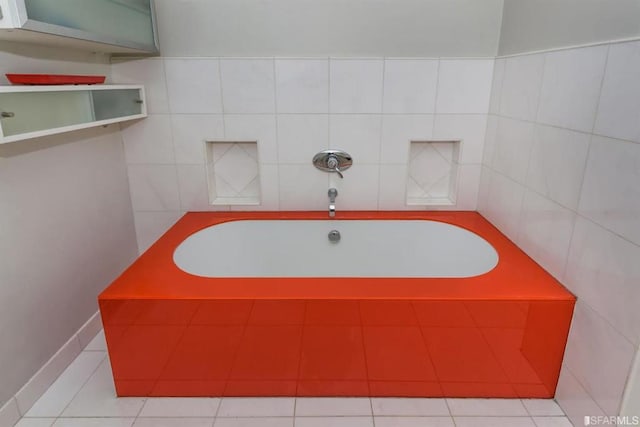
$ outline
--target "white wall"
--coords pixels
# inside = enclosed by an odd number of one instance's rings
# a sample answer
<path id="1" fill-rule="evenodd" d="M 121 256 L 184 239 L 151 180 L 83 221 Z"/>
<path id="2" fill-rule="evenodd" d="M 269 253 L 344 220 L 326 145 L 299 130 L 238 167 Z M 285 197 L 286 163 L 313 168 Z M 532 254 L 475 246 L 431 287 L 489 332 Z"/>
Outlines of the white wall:
<path id="1" fill-rule="evenodd" d="M 0 343 L 0 407 L 97 311 L 97 295 L 136 256 L 136 243 L 121 136 L 117 125 L 0 146 Z M 109 65 L 93 55 L 81 54 L 16 45 L 0 44 L 0 75 L 9 72 L 48 72 L 88 74 L 109 74 Z"/>
<path id="2" fill-rule="evenodd" d="M 352 57 L 356 56 L 435 57 L 479 57 L 494 56 L 497 51 L 503 0 L 241 0 L 156 0 L 162 55 L 173 57 L 180 56 L 285 56 L 289 57 L 328 56 Z"/>
<path id="3" fill-rule="evenodd" d="M 578 299 L 556 398 L 576 425 L 582 425 L 584 415 L 619 414 L 626 382 L 640 341 L 640 315 L 636 307 L 640 298 L 640 190 L 637 185 L 640 179 L 640 79 L 640 42 L 633 42 L 510 57 L 496 61 L 479 202 L 480 212 L 574 293 Z"/>
<path id="4" fill-rule="evenodd" d="M 632 38 L 640 36 L 640 2 L 636 0 L 505 0 L 502 26 L 499 49 L 499 55 L 507 55 L 562 47 L 575 46 Z"/>
<path id="5" fill-rule="evenodd" d="M 462 139 L 457 204 L 447 209 L 475 210 L 493 66 L 493 60 L 369 59 L 271 59 L 165 58 L 129 61 L 113 65 L 113 79 L 119 82 L 143 82 L 148 90 L 150 115 L 148 119 L 122 127 L 140 250 L 144 250 L 187 210 L 327 210 L 327 189 L 334 185 L 339 191 L 337 210 L 407 210 L 406 197 L 410 140 Z M 257 141 L 262 197 L 261 206 L 212 206 L 208 205 L 203 144 L 205 140 Z M 313 155 L 327 148 L 344 149 L 354 157 L 354 166 L 345 172 L 345 179 L 314 169 L 311 162 Z M 411 209 L 427 209 L 427 206 L 415 206 Z"/>

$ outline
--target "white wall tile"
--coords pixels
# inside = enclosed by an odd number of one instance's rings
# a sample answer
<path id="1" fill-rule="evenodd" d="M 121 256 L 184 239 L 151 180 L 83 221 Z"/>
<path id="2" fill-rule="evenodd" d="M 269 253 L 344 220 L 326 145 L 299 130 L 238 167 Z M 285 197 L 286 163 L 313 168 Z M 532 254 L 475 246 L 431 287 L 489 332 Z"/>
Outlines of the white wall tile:
<path id="1" fill-rule="evenodd" d="M 635 347 L 617 331 L 602 317 L 586 305 L 585 301 L 579 300 L 576 304 L 565 356 L 565 364 L 571 367 L 571 371 L 606 414 L 615 415 L 619 410 L 627 377 L 630 371 L 635 353 Z"/>
<path id="2" fill-rule="evenodd" d="M 214 210 L 215 206 L 209 205 L 209 199 L 205 165 L 176 165 L 181 206 L 181 211 L 205 211 Z"/>
<path id="3" fill-rule="evenodd" d="M 534 128 L 533 123 L 501 117 L 498 123 L 492 165 L 495 170 L 521 183 L 525 182 L 532 144 L 533 144 Z"/>
<path id="4" fill-rule="evenodd" d="M 562 278 L 570 244 L 575 217 L 575 213 L 528 189 L 524 197 L 517 240 L 517 244 L 551 274 L 558 279 Z"/>
<path id="5" fill-rule="evenodd" d="M 433 113 L 435 108 L 438 68 L 438 60 L 404 59 L 393 60 L 389 59 L 384 62 L 384 80 L 383 113 L 401 113 L 405 114 L 418 113 Z"/>
<path id="6" fill-rule="evenodd" d="M 279 188 L 278 165 L 259 164 L 260 198 L 260 204 L 252 206 L 237 206 L 233 205 L 229 207 L 233 211 L 275 211 L 279 210 Z"/>
<path id="7" fill-rule="evenodd" d="M 381 127 L 381 115 L 331 115 L 329 123 L 329 148 L 343 150 L 347 152 L 352 156 L 354 163 L 365 164 L 376 164 L 380 161 Z"/>
<path id="8" fill-rule="evenodd" d="M 328 174 L 325 172 L 317 170 L 310 164 L 306 165 L 279 165 L 279 171 L 280 209 L 285 210 L 323 210 L 328 209 L 328 203 L 327 192 L 329 187 Z"/>
<path id="9" fill-rule="evenodd" d="M 434 115 L 383 115 L 382 120 L 382 135 L 381 140 L 380 163 L 385 164 L 407 164 L 409 160 L 410 143 L 413 141 L 427 141 L 433 139 Z"/>
<path id="10" fill-rule="evenodd" d="M 501 58 L 495 60 L 494 66 L 490 100 L 489 111 L 490 114 L 498 114 L 500 109 L 500 104 L 502 93 L 502 88 L 505 70 L 506 60 L 507 59 Z"/>
<path id="11" fill-rule="evenodd" d="M 509 117 L 525 120 L 535 120 L 537 111 L 543 74 L 545 57 L 543 54 L 519 56 L 506 59 L 504 75 L 502 85 L 502 92 L 500 104 L 500 114 Z"/>
<path id="12" fill-rule="evenodd" d="M 382 109 L 383 60 L 330 59 L 330 113 L 380 113 Z"/>
<path id="13" fill-rule="evenodd" d="M 159 164 L 173 164 L 175 160 L 172 137 L 171 126 L 171 115 L 149 115 L 146 119 L 124 124 L 121 127 L 126 159 L 128 164 L 136 163 Z"/>
<path id="14" fill-rule="evenodd" d="M 275 113 L 275 87 L 274 64 L 273 60 L 261 59 L 220 59 L 223 102 L 224 113 Z"/>
<path id="15" fill-rule="evenodd" d="M 277 117 L 278 125 L 278 161 L 282 164 L 289 164 L 294 163 L 305 164 L 309 164 L 316 153 L 329 148 L 329 115 L 290 115 L 282 114 Z"/>
<path id="16" fill-rule="evenodd" d="M 205 141 L 217 141 L 224 140 L 224 121 L 222 115 L 191 115 L 173 114 L 171 118 L 175 156 L 176 163 L 181 164 L 205 164 Z"/>
<path id="17" fill-rule="evenodd" d="M 584 415 L 601 416 L 605 415 L 602 410 L 580 383 L 565 365 L 563 365 L 560 374 L 555 398 L 574 425 L 584 425 Z"/>
<path id="18" fill-rule="evenodd" d="M 337 189 L 339 193 L 336 202 L 336 208 L 338 211 L 343 210 L 376 210 L 378 205 L 378 191 L 379 165 L 354 164 L 351 168 L 344 172 L 344 179 L 339 178 L 336 174 L 329 174 L 329 186 Z"/>
<path id="19" fill-rule="evenodd" d="M 441 60 L 438 79 L 438 89 L 436 105 L 436 113 L 469 113 L 484 114 L 488 113 L 494 64 L 494 60 Z"/>
<path id="20" fill-rule="evenodd" d="M 134 212 L 135 225 L 139 254 L 143 253 L 179 219 L 183 214 L 179 211 L 162 211 L 158 212 Z"/>
<path id="21" fill-rule="evenodd" d="M 590 132 L 594 124 L 601 84 L 604 71 L 608 46 L 598 46 L 586 48 L 565 50 L 546 54 L 544 75 L 537 120 L 542 123 L 559 126 L 582 131 Z"/>
<path id="22" fill-rule="evenodd" d="M 489 115 L 487 121 L 487 127 L 484 141 L 484 145 L 482 163 L 486 165 L 492 165 L 492 161 L 496 145 L 498 128 L 499 122 L 499 117 L 494 115 Z"/>
<path id="23" fill-rule="evenodd" d="M 595 127 L 595 133 L 610 137 L 640 142 L 640 122 L 638 114 L 640 110 L 640 84 L 637 79 L 640 74 L 640 42 L 614 44 L 609 47 L 609 53 L 606 70 L 601 93 Z"/>
<path id="24" fill-rule="evenodd" d="M 640 263 L 640 247 L 633 244 L 583 218 L 578 218 L 573 235 L 564 281 L 571 291 L 578 295 L 631 341 L 637 345 L 640 343 L 640 313 L 637 309 L 637 301 L 640 301 Z"/>
<path id="25" fill-rule="evenodd" d="M 637 184 L 640 180 L 640 144 L 593 136 L 579 206 L 579 212 L 599 224 L 640 245 L 640 188 Z"/>
<path id="26" fill-rule="evenodd" d="M 514 242 L 518 234 L 518 224 L 525 190 L 523 186 L 512 180 L 494 172 L 490 178 L 490 182 L 485 213 L 486 217 L 502 232 L 506 235 Z"/>
<path id="27" fill-rule="evenodd" d="M 225 140 L 239 142 L 243 142 L 258 141 L 258 159 L 260 163 L 275 164 L 278 162 L 278 155 L 276 133 L 276 120 L 275 115 L 225 115 L 224 119 L 225 129 Z"/>
<path id="28" fill-rule="evenodd" d="M 406 191 L 408 175 L 407 165 L 394 165 L 380 164 L 380 171 L 379 196 L 379 202 L 378 209 L 383 210 L 397 210 L 420 209 L 420 207 L 413 207 L 411 208 L 406 205 Z"/>
<path id="29" fill-rule="evenodd" d="M 114 63 L 111 68 L 112 72 L 112 81 L 116 84 L 144 84 L 147 104 L 147 109 L 149 114 L 156 114 L 169 113 L 169 105 L 164 66 L 164 62 L 159 59 L 136 59 Z"/>
<path id="30" fill-rule="evenodd" d="M 570 209 L 577 210 L 590 141 L 590 135 L 569 130 L 541 125 L 537 125 L 534 134 L 534 141 L 526 181 L 529 187 Z"/>
<path id="31" fill-rule="evenodd" d="M 459 163 L 464 164 L 479 164 L 482 162 L 484 147 L 484 143 L 487 125 L 487 115 L 473 115 L 469 114 L 463 115 L 447 114 L 449 115 L 436 115 L 434 125 L 434 139 L 439 140 L 461 140 L 460 149 Z"/>
<path id="32" fill-rule="evenodd" d="M 482 166 L 478 164 L 479 165 L 459 165 L 457 168 L 457 188 L 455 209 L 457 210 L 474 211 L 478 209 L 478 200 L 479 196 Z"/>
<path id="33" fill-rule="evenodd" d="M 165 68 L 170 108 L 171 112 L 187 114 L 193 113 L 200 114 L 222 113 L 222 103 L 220 81 L 219 62 L 215 59 L 165 59 Z"/>
<path id="34" fill-rule="evenodd" d="M 176 169 L 175 165 L 158 165 L 136 164 L 128 166 L 129 182 L 133 207 L 134 211 L 164 211 L 171 210 L 175 211 L 180 209 L 180 204 L 177 179 Z"/>
<path id="35" fill-rule="evenodd" d="M 278 59 L 275 61 L 276 79 L 277 113 L 329 113 L 329 61 L 325 59 Z"/>
<path id="36" fill-rule="evenodd" d="M 483 164 L 481 171 L 481 176 L 480 176 L 478 193 L 477 208 L 478 212 L 482 214 L 484 217 L 488 218 L 487 210 L 489 204 L 488 200 L 492 174 L 495 173 Z"/>

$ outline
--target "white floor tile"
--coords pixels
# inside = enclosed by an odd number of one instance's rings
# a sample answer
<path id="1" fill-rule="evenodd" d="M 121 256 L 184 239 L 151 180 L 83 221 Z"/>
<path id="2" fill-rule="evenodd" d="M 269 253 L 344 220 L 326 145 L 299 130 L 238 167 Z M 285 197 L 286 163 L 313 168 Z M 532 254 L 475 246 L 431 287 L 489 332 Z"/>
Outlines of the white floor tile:
<path id="1" fill-rule="evenodd" d="M 533 421 L 530 417 L 454 417 L 454 420 L 456 427 L 536 427 Z"/>
<path id="2" fill-rule="evenodd" d="M 138 417 L 214 417 L 216 413 L 221 399 L 213 398 L 149 398 L 146 401 Z"/>
<path id="3" fill-rule="evenodd" d="M 455 427 L 454 420 L 450 417 L 407 417 L 403 416 L 381 417 L 375 416 L 375 427 Z"/>
<path id="4" fill-rule="evenodd" d="M 470 398 L 466 399 L 447 399 L 448 406 L 453 416 L 528 416 L 527 411 L 519 399 L 477 399 Z"/>
<path id="5" fill-rule="evenodd" d="M 568 418 L 564 417 L 552 417 L 554 416 L 548 417 L 544 416 L 542 417 L 533 417 L 534 422 L 537 427 L 573 427 L 573 425 Z"/>
<path id="6" fill-rule="evenodd" d="M 107 349 L 104 332 L 102 329 L 89 343 L 85 348 L 84 351 L 106 351 Z"/>
<path id="7" fill-rule="evenodd" d="M 249 418 L 219 418 L 214 422 L 214 427 L 293 427 L 294 423 L 294 417 L 251 417 Z"/>
<path id="8" fill-rule="evenodd" d="M 138 418 L 133 425 L 133 427 L 212 427 L 214 419 L 212 418 Z"/>
<path id="9" fill-rule="evenodd" d="M 296 398 L 295 416 L 351 416 L 366 415 L 370 416 L 372 413 L 370 399 L 366 398 Z"/>
<path id="10" fill-rule="evenodd" d="M 133 425 L 135 418 L 58 418 L 52 427 L 130 427 Z"/>
<path id="11" fill-rule="evenodd" d="M 36 402 L 26 414 L 27 417 L 56 417 L 60 415 L 64 409 L 78 392 L 100 364 L 105 358 L 106 354 L 103 352 L 82 352 L 60 376 L 42 396 Z"/>
<path id="12" fill-rule="evenodd" d="M 103 362 L 64 411 L 62 417 L 136 417 L 144 403 L 144 399 L 140 398 L 117 398 L 115 392 L 111 370 L 109 362 L 106 358 Z M 86 352 L 90 354 L 93 352 Z"/>
<path id="13" fill-rule="evenodd" d="M 373 421 L 373 417 L 295 417 L 295 427 L 374 427 Z"/>
<path id="14" fill-rule="evenodd" d="M 377 416 L 449 416 L 449 411 L 445 399 L 409 398 L 372 398 L 373 414 Z"/>
<path id="15" fill-rule="evenodd" d="M 294 415 L 295 398 L 224 398 L 221 403 L 218 413 L 218 417 L 266 417 L 270 416 L 283 417 L 290 417 Z"/>
<path id="16" fill-rule="evenodd" d="M 552 399 L 522 399 L 522 403 L 523 403 L 530 416 L 564 416 L 565 414 L 556 402 Z"/>
<path id="17" fill-rule="evenodd" d="M 23 418 L 13 427 L 51 427 L 57 419 L 54 418 Z"/>

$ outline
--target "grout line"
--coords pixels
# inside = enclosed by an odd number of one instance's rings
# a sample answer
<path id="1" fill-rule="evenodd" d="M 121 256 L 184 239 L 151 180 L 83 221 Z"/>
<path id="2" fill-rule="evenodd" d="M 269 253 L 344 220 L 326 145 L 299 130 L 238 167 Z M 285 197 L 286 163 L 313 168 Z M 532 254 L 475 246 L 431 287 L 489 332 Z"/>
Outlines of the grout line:
<path id="1" fill-rule="evenodd" d="M 65 406 L 55 418 L 60 418 L 80 393 L 102 365 L 105 361 L 109 362 L 108 354 L 105 350 L 104 355 L 102 360 L 82 384 L 77 391 Z M 76 357 L 74 361 L 78 358 Z"/>

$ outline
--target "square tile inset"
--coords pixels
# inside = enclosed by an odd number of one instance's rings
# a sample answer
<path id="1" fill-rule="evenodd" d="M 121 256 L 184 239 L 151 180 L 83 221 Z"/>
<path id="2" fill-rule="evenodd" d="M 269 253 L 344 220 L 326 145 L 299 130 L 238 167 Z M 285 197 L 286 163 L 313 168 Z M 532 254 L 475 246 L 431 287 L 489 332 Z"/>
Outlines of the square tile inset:
<path id="1" fill-rule="evenodd" d="M 257 142 L 207 142 L 206 156 L 207 178 L 209 186 L 209 203 L 213 205 L 255 205 L 260 203 L 260 186 L 258 156 Z"/>

